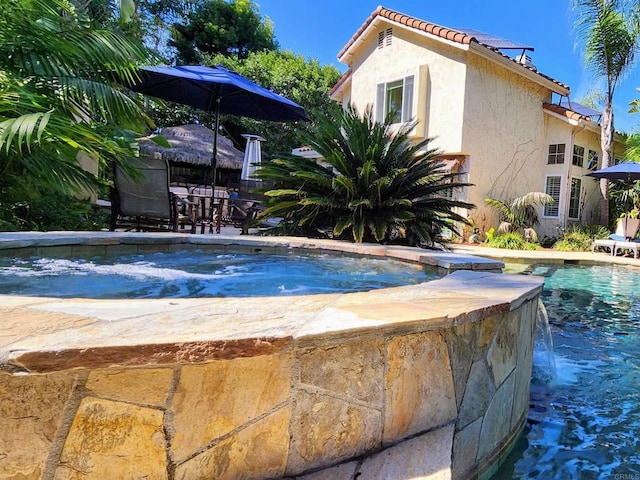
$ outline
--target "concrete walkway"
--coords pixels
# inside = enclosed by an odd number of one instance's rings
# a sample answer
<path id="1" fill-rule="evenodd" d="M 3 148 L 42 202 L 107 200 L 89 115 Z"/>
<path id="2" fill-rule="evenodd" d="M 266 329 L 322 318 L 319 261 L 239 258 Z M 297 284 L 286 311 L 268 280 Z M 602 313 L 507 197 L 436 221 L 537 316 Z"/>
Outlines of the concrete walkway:
<path id="1" fill-rule="evenodd" d="M 523 250 L 513 250 L 492 248 L 477 244 L 448 244 L 446 248 L 455 253 L 462 253 L 484 257 L 503 261 L 505 263 L 556 263 L 577 262 L 585 264 L 600 263 L 608 263 L 640 267 L 640 259 L 635 259 L 631 256 L 613 256 L 609 253 L 601 252 L 566 252 L 549 249 L 531 251 Z"/>

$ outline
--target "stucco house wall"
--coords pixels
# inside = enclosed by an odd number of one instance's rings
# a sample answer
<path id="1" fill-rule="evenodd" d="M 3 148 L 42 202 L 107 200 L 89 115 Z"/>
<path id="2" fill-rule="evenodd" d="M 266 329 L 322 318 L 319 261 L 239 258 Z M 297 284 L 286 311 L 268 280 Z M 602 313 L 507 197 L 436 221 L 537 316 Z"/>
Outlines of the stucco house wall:
<path id="1" fill-rule="evenodd" d="M 413 133 L 416 138 L 429 137 L 434 138 L 433 145 L 444 151 L 461 151 L 464 110 L 466 58 L 465 53 L 449 45 L 439 45 L 436 41 L 408 31 L 395 28 L 391 44 L 378 49 L 375 35 L 368 36 L 358 48 L 358 54 L 352 65 L 352 72 L 350 101 L 361 113 L 368 106 L 375 106 L 375 94 L 378 84 L 401 79 L 409 75 L 415 75 L 415 85 L 414 112 L 419 123 Z"/>
<path id="2" fill-rule="evenodd" d="M 541 238 L 548 237 L 557 238 L 563 229 L 575 223 L 597 223 L 599 219 L 599 185 L 587 175 L 588 150 L 594 150 L 601 157 L 599 125 L 588 117 L 560 107 L 558 98 L 569 99 L 569 87 L 538 71 L 535 66 L 521 64 L 503 52 L 479 42 L 473 36 L 423 21 L 379 6 L 339 53 L 338 58 L 350 67 L 341 84 L 332 93 L 333 98 L 346 104 L 350 102 L 361 111 L 368 107 L 379 108 L 379 85 L 414 75 L 413 112 L 419 123 L 413 133 L 416 140 L 428 137 L 433 139 L 431 146 L 440 149 L 447 158 L 455 158 L 457 172 L 462 174 L 460 180 L 474 185 L 454 195 L 477 206 L 466 214 L 483 233 L 499 225 L 497 214 L 485 205 L 485 198 L 495 198 L 505 202 L 534 191 L 545 192 L 548 176 L 561 176 L 561 182 L 557 215 L 545 215 L 544 206 L 538 209 L 541 222 L 536 228 Z M 579 179 L 581 185 L 579 214 L 576 219 L 569 216 L 572 179 Z M 565 144 L 565 159 L 563 164 L 548 164 L 549 146 L 553 144 Z M 583 166 L 572 166 L 573 143 L 586 148 Z M 622 158 L 623 144 L 619 141 L 616 146 L 617 157 Z"/>
<path id="3" fill-rule="evenodd" d="M 540 190 L 539 180 L 544 166 L 541 161 L 545 150 L 545 134 L 544 125 L 541 121 L 541 104 L 551 98 L 551 91 L 537 84 L 476 55 L 469 54 L 466 80 L 467 84 L 462 132 L 463 144 L 461 150 L 470 154 L 467 159 L 469 175 L 468 181 L 476 186 L 469 189 L 469 201 L 478 207 L 469 213 L 476 226 L 485 232 L 498 224 L 497 215 L 484 204 L 486 197 L 509 201 L 528 192 Z"/>

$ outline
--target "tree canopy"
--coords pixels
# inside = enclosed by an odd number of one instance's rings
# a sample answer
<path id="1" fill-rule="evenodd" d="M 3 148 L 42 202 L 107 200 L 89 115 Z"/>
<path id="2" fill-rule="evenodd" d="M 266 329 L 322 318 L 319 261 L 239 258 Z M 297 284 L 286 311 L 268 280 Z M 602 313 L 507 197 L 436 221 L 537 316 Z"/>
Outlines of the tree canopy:
<path id="1" fill-rule="evenodd" d="M 573 7 L 576 14 L 576 30 L 582 43 L 586 66 L 590 68 L 595 76 L 606 80 L 606 88 L 604 98 L 604 110 L 601 122 L 602 169 L 608 167 L 614 157 L 613 147 L 614 143 L 614 125 L 613 102 L 615 91 L 621 80 L 632 68 L 638 49 L 638 38 L 640 31 L 638 20 L 637 4 L 630 9 L 625 1 L 618 0 L 573 0 Z M 601 223 L 606 226 L 609 222 L 608 182 L 602 179 L 600 183 L 601 191 L 600 203 L 601 211 Z"/>
<path id="2" fill-rule="evenodd" d="M 261 16 L 257 4 L 251 0 L 210 0 L 198 4 L 193 11 L 188 14 L 185 23 L 174 23 L 172 31 L 172 35 L 169 44 L 177 49 L 177 64 L 201 64 L 205 55 L 214 55 L 218 54 L 243 59 L 248 57 L 249 53 L 267 50 L 278 50 L 278 44 L 275 38 L 272 21 Z"/>

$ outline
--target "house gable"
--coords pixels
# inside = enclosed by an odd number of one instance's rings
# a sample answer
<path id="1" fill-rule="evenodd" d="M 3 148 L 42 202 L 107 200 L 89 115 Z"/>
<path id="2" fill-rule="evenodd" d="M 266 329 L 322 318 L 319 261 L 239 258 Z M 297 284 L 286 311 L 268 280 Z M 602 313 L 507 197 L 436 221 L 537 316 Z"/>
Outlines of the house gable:
<path id="1" fill-rule="evenodd" d="M 506 68 L 513 69 L 518 73 L 541 83 L 548 88 L 561 95 L 569 95 L 569 87 L 561 82 L 539 72 L 532 65 L 524 64 L 502 53 L 500 49 L 479 41 L 475 36 L 453 29 L 415 18 L 387 8 L 379 6 L 366 20 L 338 54 L 338 60 L 345 63 L 351 67 L 353 62 L 357 62 L 357 57 L 361 55 L 360 48 L 371 36 L 377 37 L 383 24 L 387 24 L 392 27 L 404 28 L 444 44 L 448 44 L 460 49 L 474 52 L 502 65 Z"/>

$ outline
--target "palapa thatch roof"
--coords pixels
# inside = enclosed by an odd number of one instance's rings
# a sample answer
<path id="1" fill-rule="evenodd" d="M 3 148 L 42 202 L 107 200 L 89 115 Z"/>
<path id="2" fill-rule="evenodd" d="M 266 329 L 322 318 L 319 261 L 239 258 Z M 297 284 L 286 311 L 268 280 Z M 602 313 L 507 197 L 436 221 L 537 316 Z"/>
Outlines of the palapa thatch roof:
<path id="1" fill-rule="evenodd" d="M 139 140 L 140 155 L 152 155 L 160 153 L 162 157 L 172 163 L 183 163 L 198 166 L 211 166 L 214 131 L 198 124 L 191 124 L 164 128 L 158 133 L 168 140 L 172 148 L 162 147 L 146 137 Z M 233 146 L 233 142 L 226 137 L 218 134 L 217 147 L 217 167 L 222 168 L 242 170 L 244 154 Z"/>

